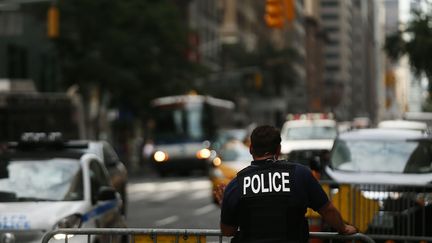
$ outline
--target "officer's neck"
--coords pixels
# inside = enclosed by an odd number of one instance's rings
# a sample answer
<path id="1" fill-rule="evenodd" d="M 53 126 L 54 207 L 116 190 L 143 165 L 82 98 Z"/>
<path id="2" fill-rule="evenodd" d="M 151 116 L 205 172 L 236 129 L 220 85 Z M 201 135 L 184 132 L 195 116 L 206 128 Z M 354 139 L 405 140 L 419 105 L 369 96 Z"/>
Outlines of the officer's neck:
<path id="1" fill-rule="evenodd" d="M 277 158 L 279 156 L 274 155 L 276 154 L 272 154 L 270 155 L 259 156 L 253 155 L 254 162 L 255 161 L 257 161 L 264 160 Z"/>

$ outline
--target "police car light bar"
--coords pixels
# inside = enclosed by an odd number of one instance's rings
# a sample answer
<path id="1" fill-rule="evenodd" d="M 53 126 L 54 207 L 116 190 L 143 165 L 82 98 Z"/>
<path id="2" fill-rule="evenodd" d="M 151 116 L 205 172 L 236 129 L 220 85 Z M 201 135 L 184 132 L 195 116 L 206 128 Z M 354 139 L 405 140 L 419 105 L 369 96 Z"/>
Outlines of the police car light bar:
<path id="1" fill-rule="evenodd" d="M 28 149 L 52 148 L 59 149 L 67 148 L 82 149 L 88 148 L 89 142 L 85 140 L 67 141 L 65 140 L 60 132 L 51 132 L 47 133 L 41 132 L 27 132 L 23 133 L 19 141 L 15 142 L 8 142 L 7 147 L 10 148 L 15 148 L 27 150 Z"/>
<path id="2" fill-rule="evenodd" d="M 286 117 L 287 120 L 308 120 L 327 119 L 332 119 L 334 118 L 333 113 L 329 112 L 331 113 L 306 113 L 288 114 Z"/>
<path id="3" fill-rule="evenodd" d="M 25 132 L 27 133 L 23 133 L 21 137 L 20 142 L 29 143 L 51 142 L 61 142 L 62 140 L 62 134 L 59 132 L 52 132 L 48 133 L 38 132 L 37 133 L 31 132 Z"/>

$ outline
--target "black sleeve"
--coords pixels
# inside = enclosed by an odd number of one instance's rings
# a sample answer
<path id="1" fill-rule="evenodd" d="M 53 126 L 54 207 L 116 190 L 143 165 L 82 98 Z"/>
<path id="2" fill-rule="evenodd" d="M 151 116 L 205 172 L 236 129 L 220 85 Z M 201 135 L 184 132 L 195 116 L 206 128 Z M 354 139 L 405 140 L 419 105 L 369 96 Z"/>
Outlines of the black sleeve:
<path id="1" fill-rule="evenodd" d="M 317 211 L 326 205 L 329 201 L 327 194 L 326 194 L 319 183 L 308 168 L 303 166 L 299 166 L 298 168 L 301 175 L 303 176 L 308 200 L 308 204 L 307 207 L 311 208 L 316 211 Z"/>
<path id="2" fill-rule="evenodd" d="M 239 210 L 237 209 L 240 197 L 238 185 L 237 181 L 237 177 L 228 184 L 225 190 L 221 209 L 221 223 L 231 226 L 238 226 L 238 214 Z"/>

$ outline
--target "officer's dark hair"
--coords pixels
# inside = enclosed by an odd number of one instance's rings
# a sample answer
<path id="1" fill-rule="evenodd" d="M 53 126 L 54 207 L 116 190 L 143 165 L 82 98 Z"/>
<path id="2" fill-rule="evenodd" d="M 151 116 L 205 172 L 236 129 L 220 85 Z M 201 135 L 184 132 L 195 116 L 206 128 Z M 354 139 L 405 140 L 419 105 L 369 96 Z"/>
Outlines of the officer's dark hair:
<path id="1" fill-rule="evenodd" d="M 263 125 L 255 128 L 250 136 L 251 140 L 251 145 L 252 151 L 255 156 L 263 156 L 267 154 L 275 154 L 281 142 L 280 131 L 276 128 L 272 126 L 267 125 Z"/>

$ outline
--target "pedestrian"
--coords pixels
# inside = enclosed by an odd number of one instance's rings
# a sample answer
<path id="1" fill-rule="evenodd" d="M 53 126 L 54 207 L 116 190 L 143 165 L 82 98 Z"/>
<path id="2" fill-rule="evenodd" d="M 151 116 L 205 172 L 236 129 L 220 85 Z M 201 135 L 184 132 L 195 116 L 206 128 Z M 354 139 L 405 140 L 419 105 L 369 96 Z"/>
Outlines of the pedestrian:
<path id="1" fill-rule="evenodd" d="M 263 125 L 254 129 L 250 137 L 251 139 L 250 152 L 253 158 L 251 165 L 240 171 L 237 175 L 226 187 L 215 191 L 215 195 L 221 204 L 221 212 L 220 227 L 223 236 L 234 236 L 231 242 L 308 242 L 309 236 L 308 222 L 305 216 L 307 208 L 311 208 L 319 213 L 326 222 L 341 234 L 347 235 L 357 233 L 357 229 L 353 226 L 344 223 L 339 211 L 332 204 L 318 182 L 313 176 L 309 168 L 302 165 L 277 159 L 280 153 L 281 145 L 280 131 L 273 126 Z"/>

